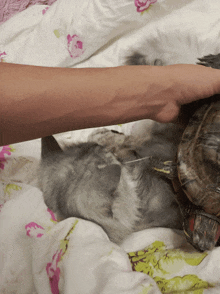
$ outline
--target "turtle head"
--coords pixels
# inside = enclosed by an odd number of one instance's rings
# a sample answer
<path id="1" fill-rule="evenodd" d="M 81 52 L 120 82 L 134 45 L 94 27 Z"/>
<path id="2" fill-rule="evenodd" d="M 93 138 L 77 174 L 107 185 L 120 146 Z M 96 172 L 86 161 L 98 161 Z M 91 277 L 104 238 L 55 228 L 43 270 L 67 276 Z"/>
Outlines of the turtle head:
<path id="1" fill-rule="evenodd" d="M 201 251 L 212 250 L 216 245 L 220 236 L 220 223 L 214 218 L 205 213 L 200 212 L 196 213 L 195 211 L 195 214 L 190 215 L 189 218 L 184 221 L 184 232 L 186 236 L 188 242 L 192 244 L 197 250 Z"/>

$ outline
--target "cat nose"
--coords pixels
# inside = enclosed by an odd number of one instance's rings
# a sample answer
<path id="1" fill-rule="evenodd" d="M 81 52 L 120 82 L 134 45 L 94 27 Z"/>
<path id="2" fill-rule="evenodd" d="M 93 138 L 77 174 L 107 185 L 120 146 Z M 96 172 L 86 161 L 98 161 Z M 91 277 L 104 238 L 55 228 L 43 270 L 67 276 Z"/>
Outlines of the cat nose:
<path id="1" fill-rule="evenodd" d="M 163 61 L 160 59 L 155 59 L 154 64 L 156 66 L 163 66 Z"/>

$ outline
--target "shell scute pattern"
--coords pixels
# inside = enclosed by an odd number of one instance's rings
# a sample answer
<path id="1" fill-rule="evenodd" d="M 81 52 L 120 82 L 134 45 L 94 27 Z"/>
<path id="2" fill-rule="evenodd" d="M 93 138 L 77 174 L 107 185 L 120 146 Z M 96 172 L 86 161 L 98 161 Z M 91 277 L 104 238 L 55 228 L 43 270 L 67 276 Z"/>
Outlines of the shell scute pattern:
<path id="1" fill-rule="evenodd" d="M 219 237 L 220 225 L 220 219 L 216 218 L 220 215 L 220 142 L 220 101 L 216 101 L 204 105 L 196 111 L 183 134 L 179 147 L 178 156 L 178 174 L 181 185 L 192 205 L 188 210 L 188 214 L 184 223 L 184 230 L 189 241 L 193 246 L 202 251 L 212 249 L 215 245 Z"/>

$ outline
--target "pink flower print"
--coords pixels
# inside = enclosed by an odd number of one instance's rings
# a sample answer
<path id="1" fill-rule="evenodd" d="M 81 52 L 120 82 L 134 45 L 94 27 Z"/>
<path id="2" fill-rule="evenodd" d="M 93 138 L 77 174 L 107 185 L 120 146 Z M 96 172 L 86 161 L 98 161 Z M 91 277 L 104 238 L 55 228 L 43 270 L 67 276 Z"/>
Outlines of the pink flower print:
<path id="1" fill-rule="evenodd" d="M 64 255 L 67 251 L 69 242 L 69 236 L 73 231 L 78 222 L 78 220 L 76 220 L 69 231 L 64 239 L 60 241 L 60 245 L 59 248 L 53 256 L 52 261 L 52 262 L 47 264 L 46 268 L 47 274 L 49 278 L 50 285 L 52 294 L 59 294 L 59 288 L 58 288 L 60 273 L 60 269 L 58 266 L 58 264 L 62 259 Z"/>
<path id="2" fill-rule="evenodd" d="M 3 57 L 7 57 L 5 56 L 7 55 L 5 51 L 3 52 L 0 51 L 0 62 L 4 62 L 4 61 Z"/>
<path id="3" fill-rule="evenodd" d="M 60 273 L 60 269 L 58 266 L 58 262 L 60 261 L 62 253 L 62 249 L 57 251 L 56 252 L 53 256 L 52 261 L 52 262 L 47 264 L 46 268 L 47 274 L 49 278 L 50 285 L 52 294 L 59 294 L 59 290 L 58 286 Z"/>
<path id="4" fill-rule="evenodd" d="M 2 169 L 3 171 L 6 160 L 5 155 L 5 154 L 10 155 L 11 155 L 11 149 L 9 145 L 5 145 L 7 146 L 0 147 L 0 169 Z"/>
<path id="5" fill-rule="evenodd" d="M 42 10 L 42 14 L 44 15 L 49 8 L 50 7 L 46 7 L 46 8 Z"/>
<path id="6" fill-rule="evenodd" d="M 25 227 L 26 231 L 26 235 L 32 238 L 35 237 L 39 238 L 43 236 L 44 234 L 43 230 L 45 229 L 36 223 L 34 222 L 32 222 L 28 224 Z"/>
<path id="7" fill-rule="evenodd" d="M 155 3 L 158 1 L 156 0 L 134 0 L 135 2 L 134 1 L 136 8 L 137 6 L 137 12 L 142 12 L 146 10 L 150 7 L 150 5 Z"/>
<path id="8" fill-rule="evenodd" d="M 51 215 L 51 219 L 50 220 L 55 223 L 57 223 L 58 222 L 53 212 L 48 208 L 47 209 L 47 210 L 50 214 Z"/>
<path id="9" fill-rule="evenodd" d="M 68 51 L 71 57 L 74 58 L 80 57 L 84 52 L 83 47 L 83 43 L 80 39 L 79 36 L 75 35 L 70 36 L 68 33 L 67 40 Z"/>

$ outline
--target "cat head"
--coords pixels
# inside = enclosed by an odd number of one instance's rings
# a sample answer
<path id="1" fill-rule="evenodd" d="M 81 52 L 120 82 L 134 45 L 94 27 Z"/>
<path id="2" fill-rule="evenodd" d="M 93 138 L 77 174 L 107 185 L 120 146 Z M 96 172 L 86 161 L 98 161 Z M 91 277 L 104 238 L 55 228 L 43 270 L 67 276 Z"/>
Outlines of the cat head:
<path id="1" fill-rule="evenodd" d="M 121 173 L 121 165 L 114 155 L 98 144 L 93 142 L 74 144 L 63 151 L 53 136 L 42 138 L 42 148 L 41 152 L 42 156 L 39 175 L 39 184 L 43 194 L 46 205 L 55 212 L 58 210 L 63 217 L 75 216 L 89 218 L 89 207 L 93 208 L 93 212 L 96 208 L 106 210 L 106 214 L 111 214 L 111 204 L 116 190 L 120 181 Z"/>

